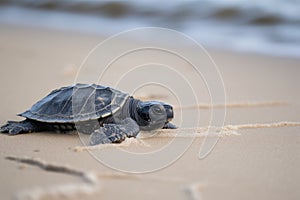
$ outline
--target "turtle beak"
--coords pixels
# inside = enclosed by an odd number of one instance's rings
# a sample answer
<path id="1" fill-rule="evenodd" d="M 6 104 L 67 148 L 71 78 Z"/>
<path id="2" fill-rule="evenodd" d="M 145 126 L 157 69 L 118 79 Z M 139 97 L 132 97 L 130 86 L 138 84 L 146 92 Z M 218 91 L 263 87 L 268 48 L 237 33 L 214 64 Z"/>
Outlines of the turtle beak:
<path id="1" fill-rule="evenodd" d="M 167 115 L 167 121 L 171 121 L 173 118 L 174 117 L 173 110 L 172 106 L 168 105 L 164 105 L 165 110 Z"/>

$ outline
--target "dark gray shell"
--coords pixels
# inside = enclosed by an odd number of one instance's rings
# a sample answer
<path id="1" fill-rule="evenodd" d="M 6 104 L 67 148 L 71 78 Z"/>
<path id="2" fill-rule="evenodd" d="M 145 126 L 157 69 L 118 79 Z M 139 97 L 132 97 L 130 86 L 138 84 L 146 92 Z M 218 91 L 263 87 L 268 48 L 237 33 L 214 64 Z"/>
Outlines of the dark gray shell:
<path id="1" fill-rule="evenodd" d="M 99 85 L 91 84 L 77 84 L 72 86 L 67 87 L 63 87 L 57 90 L 52 91 L 49 95 L 39 101 L 31 107 L 31 109 L 20 114 L 19 115 L 27 118 L 43 122 L 54 122 L 63 123 L 84 121 L 108 117 L 109 116 L 117 112 L 124 104 L 129 97 L 129 95 L 120 91 L 116 90 L 112 88 Z"/>

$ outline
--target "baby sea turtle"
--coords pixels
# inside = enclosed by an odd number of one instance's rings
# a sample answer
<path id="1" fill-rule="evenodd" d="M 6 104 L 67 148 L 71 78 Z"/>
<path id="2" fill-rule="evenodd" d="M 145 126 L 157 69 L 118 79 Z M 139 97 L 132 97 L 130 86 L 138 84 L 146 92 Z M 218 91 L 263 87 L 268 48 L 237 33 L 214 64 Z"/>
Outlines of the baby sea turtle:
<path id="1" fill-rule="evenodd" d="M 177 127 L 170 122 L 173 118 L 173 109 L 170 105 L 157 101 L 141 101 L 132 97 L 128 94 L 112 88 L 93 84 L 76 84 L 76 85 L 65 87 L 55 90 L 32 106 L 30 109 L 18 115 L 27 118 L 21 122 L 13 121 L 8 121 L 7 124 L 0 128 L 0 132 L 12 135 L 23 133 L 48 131 L 63 132 L 77 130 L 82 133 L 91 134 L 90 139 L 90 144 L 94 145 L 102 143 L 111 143 L 122 142 L 127 137 L 135 137 L 142 130 L 148 131 L 163 128 L 173 129 Z"/>

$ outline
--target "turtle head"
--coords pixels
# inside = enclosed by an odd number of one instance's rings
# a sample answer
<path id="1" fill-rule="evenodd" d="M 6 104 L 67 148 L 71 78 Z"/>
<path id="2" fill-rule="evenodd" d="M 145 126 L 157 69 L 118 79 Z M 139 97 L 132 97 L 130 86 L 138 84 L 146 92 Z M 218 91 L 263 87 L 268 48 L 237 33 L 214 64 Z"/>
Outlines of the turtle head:
<path id="1" fill-rule="evenodd" d="M 136 112 L 138 116 L 137 118 L 137 122 L 139 125 L 141 130 L 146 130 L 148 131 L 163 128 L 163 126 L 173 119 L 173 110 L 172 106 L 158 101 L 146 101 L 144 102 L 139 102 L 136 108 Z"/>

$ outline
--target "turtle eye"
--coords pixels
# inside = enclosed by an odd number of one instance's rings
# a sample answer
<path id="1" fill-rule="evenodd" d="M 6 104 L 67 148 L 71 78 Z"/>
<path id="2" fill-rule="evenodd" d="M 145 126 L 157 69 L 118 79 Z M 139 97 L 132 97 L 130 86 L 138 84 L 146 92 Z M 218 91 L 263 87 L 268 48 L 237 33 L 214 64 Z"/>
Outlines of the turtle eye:
<path id="1" fill-rule="evenodd" d="M 157 107 L 159 106 L 154 106 L 153 109 L 154 113 L 158 114 L 162 114 L 162 112 L 161 108 Z"/>

